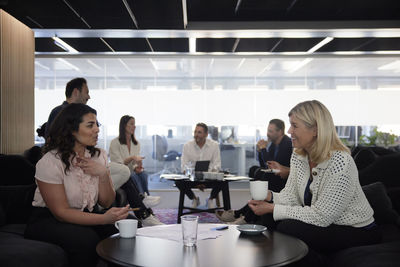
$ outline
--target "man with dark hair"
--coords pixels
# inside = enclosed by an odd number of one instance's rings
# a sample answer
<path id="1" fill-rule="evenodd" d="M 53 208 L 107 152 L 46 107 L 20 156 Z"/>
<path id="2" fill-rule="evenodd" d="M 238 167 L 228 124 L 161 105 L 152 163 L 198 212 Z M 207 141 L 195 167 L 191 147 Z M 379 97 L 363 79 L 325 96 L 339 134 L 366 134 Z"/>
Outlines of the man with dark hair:
<path id="1" fill-rule="evenodd" d="M 291 139 L 284 133 L 285 129 L 285 125 L 283 121 L 279 119 L 272 119 L 269 123 L 267 133 L 268 140 L 261 139 L 257 143 L 258 161 L 259 159 L 260 166 L 252 166 L 249 171 L 249 177 L 254 178 L 257 180 L 263 180 L 268 181 L 268 189 L 279 193 L 285 186 L 289 173 L 290 161 L 293 149 Z M 254 222 L 257 218 L 257 217 L 249 207 L 247 204 L 239 210 L 219 211 L 216 212 L 217 217 L 222 221 L 227 222 L 231 222 L 234 224 L 242 224 Z M 272 173 L 263 171 L 268 168 L 277 171 Z"/>
<path id="2" fill-rule="evenodd" d="M 46 126 L 45 134 L 45 138 L 47 138 L 51 125 L 51 124 L 60 111 L 67 105 L 73 103 L 79 103 L 86 104 L 89 99 L 90 99 L 89 92 L 86 79 L 82 78 L 75 78 L 67 83 L 65 91 L 66 99 L 62 104 L 54 108 L 51 112 L 48 119 Z"/>
<path id="3" fill-rule="evenodd" d="M 250 168 L 248 176 L 256 179 L 269 181 L 269 189 L 279 193 L 284 187 L 286 183 L 286 173 L 267 173 L 262 171 L 262 169 L 267 169 L 271 163 L 276 162 L 285 167 L 290 167 L 290 160 L 292 153 L 292 143 L 290 138 L 285 133 L 285 125 L 283 121 L 279 119 L 272 119 L 269 123 L 267 133 L 268 140 L 259 140 L 256 144 L 260 166 L 254 166 Z"/>
<path id="4" fill-rule="evenodd" d="M 190 141 L 184 145 L 182 153 L 181 163 L 181 167 L 182 171 L 185 171 L 185 167 L 189 165 L 193 168 L 196 161 L 210 161 L 209 167 L 208 171 L 218 171 L 221 167 L 221 163 L 219 145 L 218 143 L 208 138 L 208 128 L 206 124 L 202 123 L 198 123 L 194 131 L 194 140 Z M 213 188 L 207 203 L 208 208 L 215 208 L 214 201 L 222 187 L 218 186 Z M 193 191 L 189 189 L 185 192 L 188 197 L 192 200 L 192 207 L 195 208 L 198 206 L 200 201 L 199 198 L 194 195 Z"/>

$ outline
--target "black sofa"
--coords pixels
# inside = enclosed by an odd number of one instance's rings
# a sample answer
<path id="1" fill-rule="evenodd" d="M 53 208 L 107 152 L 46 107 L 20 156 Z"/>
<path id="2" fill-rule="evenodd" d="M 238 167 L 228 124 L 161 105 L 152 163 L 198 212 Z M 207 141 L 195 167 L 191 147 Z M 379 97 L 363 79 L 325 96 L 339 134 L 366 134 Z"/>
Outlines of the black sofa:
<path id="1" fill-rule="evenodd" d="M 32 201 L 36 185 L 34 181 L 35 168 L 25 157 L 18 155 L 0 155 L 0 168 L 1 172 L 0 185 L 0 266 L 15 267 L 20 266 L 61 267 L 68 266 L 68 260 L 65 251 L 59 246 L 39 241 L 24 239 L 24 233 L 27 221 L 30 215 Z"/>
<path id="2" fill-rule="evenodd" d="M 24 155 L 8 155 L 0 154 L 0 168 L 1 172 L 0 185 L 0 266 L 15 267 L 35 266 L 46 267 L 62 267 L 69 266 L 67 255 L 61 247 L 53 244 L 28 239 L 24 239 L 24 233 L 32 208 L 32 201 L 36 187 L 34 175 L 35 175 L 35 165 L 41 157 L 41 152 L 39 147 L 35 146 L 25 151 Z M 127 205 L 127 198 L 126 193 L 121 189 L 116 190 L 116 199 L 113 206 L 121 207 Z M 98 266 L 107 266 L 103 261 L 99 261 Z M 134 215 L 130 213 L 129 218 L 136 219 Z M 141 227 L 140 221 L 137 227 Z"/>
<path id="3" fill-rule="evenodd" d="M 353 156 L 359 169 L 359 178 L 365 194 L 374 211 L 374 217 L 382 234 L 382 240 L 379 244 L 349 248 L 338 252 L 334 254 L 329 255 L 329 262 L 330 266 L 351 267 L 400 266 L 400 167 L 400 154 L 394 150 L 386 150 L 383 148 L 364 148 L 357 149 Z"/>

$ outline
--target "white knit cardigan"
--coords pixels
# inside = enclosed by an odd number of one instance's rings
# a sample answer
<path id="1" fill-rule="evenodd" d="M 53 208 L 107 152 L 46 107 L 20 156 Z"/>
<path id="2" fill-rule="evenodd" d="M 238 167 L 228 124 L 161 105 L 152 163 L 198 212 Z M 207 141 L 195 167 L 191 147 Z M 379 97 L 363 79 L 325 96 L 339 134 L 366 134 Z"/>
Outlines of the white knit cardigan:
<path id="1" fill-rule="evenodd" d="M 304 206 L 304 194 L 307 183 L 310 176 L 310 170 L 307 156 L 301 156 L 294 152 L 291 158 L 290 173 L 285 188 L 279 193 L 273 193 L 274 208 L 273 215 L 275 221 L 287 219 L 294 219 L 317 226 L 326 227 L 332 224 L 359 227 L 367 226 L 374 221 L 373 215 L 373 211 L 365 196 L 360 185 L 356 166 L 352 158 L 348 153 L 341 151 L 333 151 L 329 159 L 317 165 L 312 171 L 313 180 L 310 186 L 310 190 L 312 194 L 311 206 Z"/>

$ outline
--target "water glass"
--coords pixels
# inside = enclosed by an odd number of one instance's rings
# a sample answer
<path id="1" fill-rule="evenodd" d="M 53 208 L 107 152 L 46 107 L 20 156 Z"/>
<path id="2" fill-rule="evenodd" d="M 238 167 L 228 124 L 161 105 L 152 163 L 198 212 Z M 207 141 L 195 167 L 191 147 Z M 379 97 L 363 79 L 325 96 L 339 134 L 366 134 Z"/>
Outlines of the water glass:
<path id="1" fill-rule="evenodd" d="M 193 167 L 186 167 L 186 174 L 190 179 L 193 175 L 194 169 Z"/>
<path id="2" fill-rule="evenodd" d="M 191 247 L 196 245 L 197 241 L 197 236 L 198 220 L 198 216 L 190 215 L 183 215 L 185 216 L 181 216 L 182 234 L 184 247 L 185 246 Z"/>

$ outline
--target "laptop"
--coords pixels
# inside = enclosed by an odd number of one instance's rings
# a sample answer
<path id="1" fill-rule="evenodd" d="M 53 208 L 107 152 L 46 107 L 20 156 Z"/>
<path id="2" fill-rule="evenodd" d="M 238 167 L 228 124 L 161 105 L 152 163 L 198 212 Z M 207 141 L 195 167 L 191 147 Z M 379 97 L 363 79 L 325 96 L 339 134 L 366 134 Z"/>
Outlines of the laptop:
<path id="1" fill-rule="evenodd" d="M 208 160 L 206 161 L 196 161 L 195 168 L 195 172 L 207 172 L 209 167 L 210 161 Z"/>

